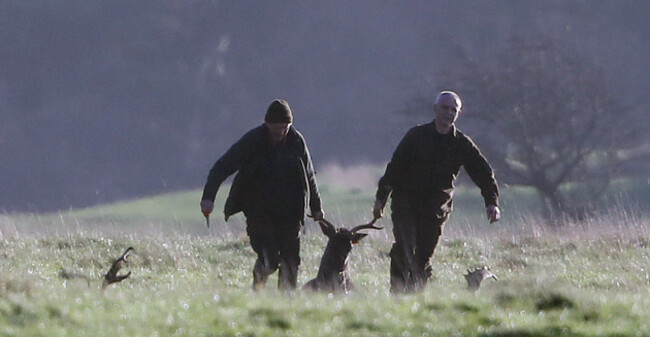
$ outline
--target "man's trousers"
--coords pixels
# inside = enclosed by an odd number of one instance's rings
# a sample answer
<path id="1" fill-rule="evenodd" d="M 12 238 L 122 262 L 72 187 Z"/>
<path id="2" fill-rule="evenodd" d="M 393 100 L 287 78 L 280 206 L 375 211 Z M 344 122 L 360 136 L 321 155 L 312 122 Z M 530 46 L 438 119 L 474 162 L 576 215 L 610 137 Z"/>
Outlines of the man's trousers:
<path id="1" fill-rule="evenodd" d="M 299 252 L 300 246 L 300 235 L 301 221 L 269 217 L 247 217 L 247 233 L 249 236 L 251 246 L 257 255 L 257 259 L 253 271 L 253 288 L 255 289 L 265 284 L 269 276 L 279 268 L 278 288 L 286 290 L 296 289 L 298 269 L 300 262 Z"/>
<path id="2" fill-rule="evenodd" d="M 430 260 L 441 235 L 444 224 L 449 214 L 436 209 L 425 199 L 407 195 L 398 198 L 394 196 L 391 204 L 394 240 L 390 254 L 391 259 L 390 270 L 391 293 L 398 294 L 400 293 L 422 291 L 426 285 L 432 273 Z"/>

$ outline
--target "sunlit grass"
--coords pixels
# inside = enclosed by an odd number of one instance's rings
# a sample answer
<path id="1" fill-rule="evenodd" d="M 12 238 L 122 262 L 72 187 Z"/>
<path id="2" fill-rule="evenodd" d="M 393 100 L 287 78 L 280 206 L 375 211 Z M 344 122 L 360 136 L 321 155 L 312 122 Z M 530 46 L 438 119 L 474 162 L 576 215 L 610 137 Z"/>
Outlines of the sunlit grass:
<path id="1" fill-rule="evenodd" d="M 401 335 L 404 330 L 416 335 L 542 335 L 611 335 L 648 334 L 650 313 L 648 237 L 606 237 L 588 240 L 566 239 L 548 233 L 544 237 L 522 236 L 511 238 L 474 239 L 452 238 L 443 240 L 433 259 L 434 276 L 424 294 L 393 297 L 388 294 L 388 250 L 391 242 L 382 235 L 372 235 L 353 249 L 351 256 L 351 272 L 358 289 L 350 296 L 321 294 L 281 293 L 275 289 L 276 276 L 271 279 L 266 290 L 256 294 L 250 290 L 253 255 L 245 237 L 174 237 L 160 238 L 94 237 L 89 232 L 67 236 L 50 236 L 32 239 L 6 239 L 1 242 L 3 275 L 0 279 L 0 335 L 156 335 L 234 335 L 238 333 L 245 335 Z M 110 286 L 102 296 L 99 291 L 101 278 L 112 258 L 119 255 L 129 245 L 137 248 L 128 268 L 134 275 L 122 283 Z M 323 234 L 315 232 L 304 237 L 302 254 L 303 260 L 299 283 L 303 284 L 315 274 L 325 241 Z M 488 264 L 499 277 L 499 282 L 487 280 L 477 294 L 467 293 L 462 275 L 465 269 Z M 60 270 L 89 278 L 63 278 Z"/>
<path id="2" fill-rule="evenodd" d="M 277 274 L 270 279 L 266 289 L 257 293 L 251 291 L 251 271 L 255 257 L 244 231 L 244 218 L 239 215 L 227 223 L 215 213 L 212 228 L 208 230 L 198 210 L 199 190 L 54 214 L 0 215 L 0 336 L 11 336 L 343 336 L 650 336 L 650 220 L 643 209 L 614 204 L 599 214 L 555 228 L 548 227 L 528 206 L 535 204 L 530 190 L 504 189 L 504 221 L 487 225 L 478 192 L 467 186 L 458 189 L 454 215 L 448 223 L 432 260 L 434 275 L 423 294 L 394 297 L 389 294 L 389 252 L 392 238 L 390 218 L 380 220 L 383 231 L 375 231 L 353 248 L 350 257 L 350 272 L 358 289 L 350 295 L 283 293 L 276 290 Z M 339 187 L 322 189 L 327 216 L 337 225 L 349 227 L 369 221 L 374 190 L 347 190 Z M 309 220 L 302 238 L 300 286 L 315 276 L 327 238 Z M 130 245 L 137 249 L 125 271 L 132 271 L 132 277 L 100 293 L 101 278 L 112 261 Z M 486 280 L 476 294 L 465 291 L 465 269 L 489 265 L 500 281 Z M 223 204 L 223 190 L 216 205 Z"/>

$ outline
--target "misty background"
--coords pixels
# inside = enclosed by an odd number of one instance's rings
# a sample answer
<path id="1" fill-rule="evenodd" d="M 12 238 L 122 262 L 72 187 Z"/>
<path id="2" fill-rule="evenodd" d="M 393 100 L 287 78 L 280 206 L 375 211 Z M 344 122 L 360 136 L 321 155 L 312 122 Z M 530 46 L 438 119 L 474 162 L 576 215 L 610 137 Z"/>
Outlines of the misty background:
<path id="1" fill-rule="evenodd" d="M 457 59 L 459 51 L 477 63 L 494 63 L 513 37 L 541 36 L 580 53 L 584 59 L 602 68 L 608 89 L 638 115 L 638 122 L 649 126 L 650 30 L 650 1 L 413 1 L 182 1 L 44 0 L 22 1 L 7 0 L 0 2 L 0 212 L 53 211 L 178 190 L 201 188 L 213 162 L 248 130 L 260 124 L 268 104 L 275 98 L 287 99 L 292 108 L 296 127 L 306 136 L 317 170 L 334 163 L 347 167 L 362 164 L 384 165 L 408 127 L 432 120 L 432 113 L 408 114 L 402 113 L 413 97 L 430 96 L 432 100 L 445 83 L 437 74 L 461 66 Z M 464 115 L 490 113 L 477 104 L 463 106 Z M 461 117 L 458 123 L 462 131 L 467 119 Z M 459 93 L 463 98 L 463 88 L 454 88 Z"/>

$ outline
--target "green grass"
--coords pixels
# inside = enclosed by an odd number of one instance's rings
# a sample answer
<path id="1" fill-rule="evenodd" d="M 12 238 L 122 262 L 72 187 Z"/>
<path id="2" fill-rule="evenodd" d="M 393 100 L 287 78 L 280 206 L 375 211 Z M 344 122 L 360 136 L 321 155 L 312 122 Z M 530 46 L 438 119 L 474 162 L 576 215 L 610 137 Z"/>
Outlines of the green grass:
<path id="1" fill-rule="evenodd" d="M 167 194 L 135 200 L 118 202 L 113 204 L 46 214 L 22 214 L 0 215 L 5 233 L 40 233 L 61 234 L 86 230 L 117 234 L 176 234 L 203 235 L 210 234 L 221 235 L 225 232 L 242 232 L 245 225 L 245 219 L 241 213 L 234 216 L 225 223 L 222 210 L 229 187 L 225 186 L 218 194 L 211 220 L 212 230 L 207 230 L 204 219 L 199 210 L 200 190 L 194 190 Z M 371 221 L 374 190 L 332 188 L 325 184 L 322 188 L 323 205 L 327 218 L 340 225 L 350 226 Z M 454 199 L 454 212 L 447 227 L 472 228 L 486 227 L 483 202 L 477 188 L 460 186 Z M 534 213 L 535 207 L 534 193 L 530 189 L 522 188 L 508 188 L 502 197 L 501 203 L 505 213 L 500 226 L 517 227 L 520 219 Z M 385 221 L 384 225 L 390 226 L 390 221 Z M 385 213 L 390 213 L 388 204 Z"/>
<path id="2" fill-rule="evenodd" d="M 434 276 L 423 294 L 392 297 L 388 291 L 389 250 L 392 238 L 389 219 L 380 220 L 387 230 L 372 233 L 351 251 L 350 266 L 357 290 L 350 295 L 308 294 L 298 291 L 289 294 L 276 291 L 277 276 L 273 275 L 265 291 L 251 292 L 251 270 L 255 257 L 244 233 L 244 219 L 240 215 L 225 224 L 220 216 L 214 216 L 212 229 L 208 230 L 198 210 L 198 190 L 54 214 L 26 214 L 0 215 L 0 336 L 411 336 L 650 336 L 650 222 L 646 213 L 613 206 L 601 215 L 551 230 L 534 213 L 533 193 L 525 189 L 504 189 L 504 220 L 492 226 L 486 223 L 477 190 L 460 187 L 456 198 L 454 215 L 447 225 L 433 260 Z M 374 191 L 322 188 L 327 216 L 338 225 L 350 226 L 368 221 Z M 315 276 L 326 240 L 310 221 L 302 240 L 300 285 Z M 101 278 L 112 260 L 130 245 L 137 250 L 126 270 L 133 272 L 132 277 L 100 293 Z M 500 281 L 487 280 L 476 294 L 465 291 L 464 270 L 488 264 Z M 216 207 L 223 205 L 223 190 Z"/>
<path id="3" fill-rule="evenodd" d="M 444 240 L 434 256 L 434 276 L 424 294 L 389 297 L 387 283 L 389 242 L 381 236 L 374 236 L 356 246 L 351 257 L 352 274 L 359 290 L 349 296 L 301 293 L 283 294 L 274 289 L 274 277 L 266 290 L 256 294 L 249 290 L 254 257 L 244 237 L 224 238 L 177 237 L 171 238 L 94 238 L 86 232 L 64 237 L 52 236 L 30 239 L 6 239 L 2 241 L 2 276 L 0 280 L 0 335 L 14 336 L 125 335 L 141 336 L 160 335 L 241 335 L 260 336 L 287 335 L 336 336 L 345 335 L 401 335 L 406 330 L 412 335 L 457 336 L 629 336 L 650 334 L 650 299 L 647 267 L 650 262 L 647 238 L 614 237 L 588 241 L 560 239 L 556 237 L 483 240 L 458 238 Z M 102 296 L 99 291 L 100 279 L 113 257 L 117 256 L 130 244 L 138 250 L 128 268 L 134 275 L 122 283 L 110 286 Z M 301 285 L 313 276 L 325 241 L 321 236 L 311 235 L 303 240 Z M 464 269 L 488 263 L 501 280 L 487 280 L 477 294 L 466 292 L 462 274 Z M 62 270 L 78 277 L 62 277 Z"/>

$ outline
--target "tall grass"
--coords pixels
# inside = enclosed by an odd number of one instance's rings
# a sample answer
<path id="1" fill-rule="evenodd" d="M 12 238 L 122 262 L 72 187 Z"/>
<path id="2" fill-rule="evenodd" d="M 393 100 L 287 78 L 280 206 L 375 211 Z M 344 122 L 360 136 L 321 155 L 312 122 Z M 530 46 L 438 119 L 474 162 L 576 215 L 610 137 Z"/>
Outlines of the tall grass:
<path id="1" fill-rule="evenodd" d="M 342 336 L 650 336 L 650 236 L 647 210 L 621 198 L 598 213 L 558 228 L 549 228 L 535 212 L 534 193 L 525 189 L 503 188 L 504 219 L 496 224 L 487 224 L 477 189 L 460 186 L 455 199 L 455 212 L 446 227 L 432 262 L 434 275 L 423 294 L 390 297 L 388 289 L 389 252 L 392 239 L 390 217 L 380 220 L 384 231 L 374 231 L 351 250 L 350 268 L 357 290 L 349 296 L 328 294 L 284 293 L 276 290 L 277 274 L 272 277 L 264 291 L 251 292 L 251 270 L 255 257 L 244 233 L 244 217 L 238 216 L 226 223 L 216 214 L 209 230 L 198 210 L 199 190 L 52 214 L 4 214 L 0 218 L 0 336 Z M 323 199 L 328 218 L 336 224 L 349 227 L 369 221 L 374 190 L 331 184 L 323 177 Z M 302 238 L 299 285 L 314 277 L 327 238 L 310 222 Z M 100 293 L 101 278 L 112 261 L 130 245 L 137 249 L 125 271 L 132 271 L 132 277 Z M 488 264 L 500 281 L 486 280 L 476 294 L 465 291 L 464 270 Z M 220 191 L 217 208 L 222 204 L 225 191 Z"/>

